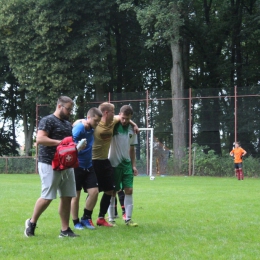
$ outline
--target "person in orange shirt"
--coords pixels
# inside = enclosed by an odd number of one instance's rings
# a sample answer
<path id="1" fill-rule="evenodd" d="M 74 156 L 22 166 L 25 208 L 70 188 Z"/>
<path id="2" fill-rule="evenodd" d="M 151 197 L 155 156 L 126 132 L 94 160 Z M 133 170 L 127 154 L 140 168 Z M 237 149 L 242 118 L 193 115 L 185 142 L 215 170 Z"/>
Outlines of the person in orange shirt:
<path id="1" fill-rule="evenodd" d="M 230 156 L 233 156 L 234 158 L 234 165 L 236 173 L 238 180 L 242 180 L 244 179 L 244 175 L 242 170 L 242 166 L 243 156 L 247 153 L 244 149 L 240 147 L 240 142 L 235 142 L 235 148 L 230 152 Z"/>

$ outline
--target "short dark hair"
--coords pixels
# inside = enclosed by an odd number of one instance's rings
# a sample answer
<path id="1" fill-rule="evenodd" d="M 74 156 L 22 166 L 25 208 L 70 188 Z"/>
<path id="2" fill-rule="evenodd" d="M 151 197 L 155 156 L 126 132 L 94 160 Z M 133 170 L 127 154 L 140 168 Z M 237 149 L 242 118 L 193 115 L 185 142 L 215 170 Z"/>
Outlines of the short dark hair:
<path id="1" fill-rule="evenodd" d="M 93 108 L 90 108 L 87 114 L 87 116 L 91 117 L 95 117 L 96 115 L 100 117 L 102 117 L 102 113 L 101 110 L 95 107 L 91 107 Z"/>
<path id="2" fill-rule="evenodd" d="M 125 105 L 120 108 L 120 113 L 121 113 L 127 116 L 132 115 L 133 115 L 133 110 L 131 106 L 129 105 Z"/>
<path id="3" fill-rule="evenodd" d="M 61 96 L 58 98 L 57 105 L 60 104 L 64 104 L 69 103 L 74 104 L 73 100 L 67 96 Z"/>

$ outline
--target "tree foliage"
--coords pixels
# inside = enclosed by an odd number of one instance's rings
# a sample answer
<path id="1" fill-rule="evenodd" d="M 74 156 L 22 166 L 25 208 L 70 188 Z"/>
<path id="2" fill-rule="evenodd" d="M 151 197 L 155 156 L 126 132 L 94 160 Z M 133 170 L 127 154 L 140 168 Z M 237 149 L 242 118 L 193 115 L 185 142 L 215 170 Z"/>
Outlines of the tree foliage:
<path id="1" fill-rule="evenodd" d="M 102 60 L 104 60 L 108 52 L 106 48 L 105 35 L 104 20 L 106 20 L 106 5 L 102 7 L 97 5 L 92 1 L 34 1 L 30 0 L 24 1 L 13 0 L 11 1 L 3 1 L 0 17 L 1 31 L 5 48 L 11 67 L 21 86 L 35 93 L 41 101 L 45 96 L 45 101 L 55 98 L 56 99 L 57 95 L 64 94 L 75 97 L 80 90 L 84 90 L 90 76 L 92 83 L 100 82 L 100 72 L 103 68 L 102 79 L 103 82 L 107 80 L 107 75 Z"/>
<path id="2" fill-rule="evenodd" d="M 59 95 L 68 95 L 75 99 L 77 106 L 76 117 L 85 117 L 87 101 L 106 101 L 108 92 L 119 95 L 130 92 L 144 93 L 148 89 L 154 99 L 164 97 L 165 90 L 172 90 L 169 97 L 173 98 L 172 106 L 173 124 L 169 126 L 164 102 L 158 101 L 152 105 L 150 112 L 152 118 L 150 122 L 161 142 L 169 143 L 169 139 L 174 139 L 172 146 L 177 151 L 181 146 L 185 146 L 188 138 L 182 133 L 187 133 L 187 103 L 176 101 L 180 98 L 187 97 L 186 89 L 191 88 L 198 99 L 192 101 L 197 114 L 193 119 L 194 129 L 193 141 L 206 148 L 206 152 L 212 150 L 220 155 L 230 149 L 235 138 L 232 124 L 234 102 L 233 98 L 203 98 L 207 95 L 212 96 L 232 95 L 235 84 L 241 93 L 258 92 L 260 73 L 259 67 L 260 3 L 255 0 L 200 0 L 196 1 L 184 0 L 179 1 L 175 0 L 116 0 L 112 1 L 74 0 L 57 1 L 43 0 L 36 1 L 28 0 L 1 0 L 0 13 L 1 92 L 0 101 L 4 109 L 0 112 L 2 121 L 9 127 L 0 129 L 11 145 L 16 136 L 15 127 L 19 120 L 23 120 L 27 153 L 31 150 L 36 117 L 35 110 L 36 104 L 49 104 L 53 106 Z M 258 126 L 260 122 L 257 115 L 259 103 L 257 99 L 248 100 L 242 98 L 238 100 L 240 106 L 238 137 L 245 144 L 248 152 L 255 155 L 259 154 L 260 142 Z M 134 109 L 146 110 L 142 104 L 136 104 Z M 167 135 L 158 129 L 164 129 Z"/>

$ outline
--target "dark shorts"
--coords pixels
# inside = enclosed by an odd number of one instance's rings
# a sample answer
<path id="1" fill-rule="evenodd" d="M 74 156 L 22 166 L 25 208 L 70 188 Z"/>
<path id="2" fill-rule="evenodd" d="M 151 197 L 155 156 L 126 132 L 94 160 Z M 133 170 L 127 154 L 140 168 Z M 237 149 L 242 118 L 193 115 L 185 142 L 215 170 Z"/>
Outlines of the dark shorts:
<path id="1" fill-rule="evenodd" d="M 237 169 L 242 169 L 242 163 L 234 163 L 234 168 Z"/>
<path id="2" fill-rule="evenodd" d="M 108 191 L 115 190 L 114 177 L 113 168 L 111 165 L 110 161 L 107 159 L 103 160 L 93 160 L 92 163 L 98 180 L 99 188 L 99 192 L 104 191 Z"/>
<path id="3" fill-rule="evenodd" d="M 76 190 L 79 191 L 83 188 L 84 192 L 87 192 L 87 189 L 94 188 L 99 186 L 98 183 L 97 177 L 93 167 L 92 165 L 91 167 L 87 169 L 80 168 L 75 168 L 74 170 L 76 185 Z"/>

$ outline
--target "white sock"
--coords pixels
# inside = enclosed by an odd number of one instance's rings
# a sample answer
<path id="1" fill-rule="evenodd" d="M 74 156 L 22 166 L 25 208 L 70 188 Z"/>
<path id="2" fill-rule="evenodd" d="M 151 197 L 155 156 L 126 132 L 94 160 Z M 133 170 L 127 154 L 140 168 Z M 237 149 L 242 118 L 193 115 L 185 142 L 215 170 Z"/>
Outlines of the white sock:
<path id="1" fill-rule="evenodd" d="M 126 215 L 126 221 L 132 218 L 133 204 L 133 196 L 131 195 L 125 195 L 124 203 Z"/>
<path id="2" fill-rule="evenodd" d="M 108 211 L 109 221 L 114 221 L 115 215 L 115 197 L 112 196 L 110 202 L 110 207 L 109 205 Z"/>

